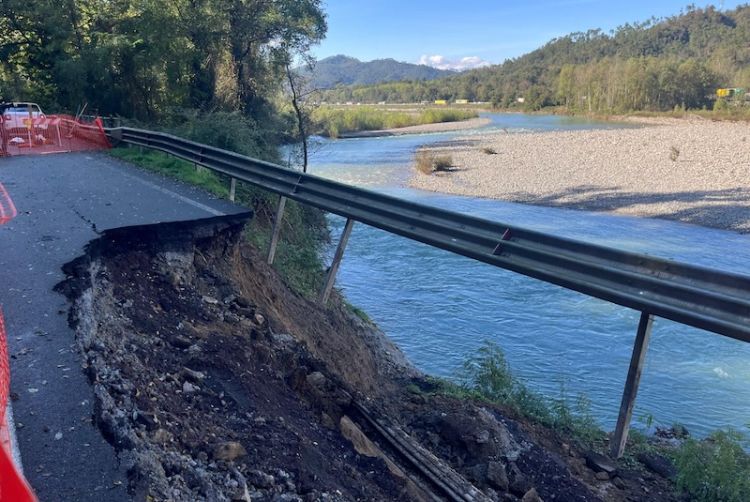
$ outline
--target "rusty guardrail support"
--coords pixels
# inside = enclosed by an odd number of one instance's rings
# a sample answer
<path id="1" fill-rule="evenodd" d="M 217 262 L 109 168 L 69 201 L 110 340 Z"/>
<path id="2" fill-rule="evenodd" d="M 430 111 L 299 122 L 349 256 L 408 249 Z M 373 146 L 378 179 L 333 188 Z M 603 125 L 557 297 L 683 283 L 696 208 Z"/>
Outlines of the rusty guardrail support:
<path id="1" fill-rule="evenodd" d="M 653 316 L 642 311 L 640 318 L 621 404 L 617 424 L 611 446 L 611 455 L 615 458 L 619 458 L 623 455 L 627 441 L 632 414 L 652 329 Z"/>
<path id="2" fill-rule="evenodd" d="M 269 246 L 267 261 L 268 265 L 272 265 L 274 261 L 280 233 L 281 226 L 287 198 L 283 196 L 280 196 L 274 221 L 271 238 Z"/>
<path id="3" fill-rule="evenodd" d="M 354 224 L 354 220 L 350 219 L 347 219 L 337 248 L 334 255 L 332 263 L 327 273 L 324 286 L 319 295 L 319 303 L 325 305 L 329 298 L 344 252 Z"/>
<path id="4" fill-rule="evenodd" d="M 230 180 L 229 197 L 230 202 L 235 202 L 236 190 L 236 182 L 237 182 L 236 178 L 232 177 Z"/>

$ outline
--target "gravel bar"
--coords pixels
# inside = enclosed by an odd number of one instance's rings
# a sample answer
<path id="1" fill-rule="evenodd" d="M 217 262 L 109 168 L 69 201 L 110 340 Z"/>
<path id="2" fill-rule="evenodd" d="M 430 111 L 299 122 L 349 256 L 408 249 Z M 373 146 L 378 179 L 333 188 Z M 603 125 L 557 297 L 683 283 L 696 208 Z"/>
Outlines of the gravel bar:
<path id="1" fill-rule="evenodd" d="M 672 219 L 705 226 L 750 233 L 750 123 L 691 119 L 637 119 L 644 127 L 626 129 L 512 133 L 501 132 L 466 138 L 469 142 L 431 148 L 437 154 L 451 154 L 454 166 L 451 171 L 425 175 L 416 171 L 409 184 L 423 190 L 566 208 L 613 212 L 640 216 Z"/>

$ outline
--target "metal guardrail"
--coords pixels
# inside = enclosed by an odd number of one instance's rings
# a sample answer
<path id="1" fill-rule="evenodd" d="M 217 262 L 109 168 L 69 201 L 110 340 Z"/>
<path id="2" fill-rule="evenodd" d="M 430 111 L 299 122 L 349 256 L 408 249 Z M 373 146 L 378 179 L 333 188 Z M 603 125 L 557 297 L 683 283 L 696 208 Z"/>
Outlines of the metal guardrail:
<path id="1" fill-rule="evenodd" d="M 163 133 L 127 128 L 107 129 L 112 140 L 158 150 L 274 192 L 288 198 L 442 249 L 639 311 L 642 317 L 630 370 L 627 384 L 634 384 L 631 395 L 623 397 L 623 412 L 629 424 L 630 414 L 625 408 L 627 400 L 631 410 L 654 315 L 750 343 L 750 277 L 585 243 L 444 210 L 346 185 Z"/>

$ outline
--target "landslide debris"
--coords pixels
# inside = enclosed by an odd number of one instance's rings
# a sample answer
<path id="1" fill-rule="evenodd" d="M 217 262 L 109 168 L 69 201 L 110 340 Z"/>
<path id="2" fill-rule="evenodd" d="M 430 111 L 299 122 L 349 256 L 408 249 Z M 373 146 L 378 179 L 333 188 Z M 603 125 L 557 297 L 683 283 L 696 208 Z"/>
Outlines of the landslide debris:
<path id="1" fill-rule="evenodd" d="M 72 300 L 70 317 L 96 397 L 94 420 L 128 467 L 130 492 L 135 500 L 425 500 L 444 495 L 435 483 L 417 472 L 404 454 L 380 436 L 355 403 L 363 403 L 458 472 L 492 500 L 668 500 L 661 487 L 636 476 L 603 480 L 587 467 L 582 454 L 561 451 L 552 434 L 508 417 L 498 408 L 431 392 L 432 382 L 410 366 L 399 350 L 375 327 L 352 314 L 337 297 L 325 309 L 289 290 L 241 235 L 249 214 L 195 221 L 124 228 L 106 231 L 89 245 L 85 255 L 65 267 L 68 278 L 58 288 Z"/>

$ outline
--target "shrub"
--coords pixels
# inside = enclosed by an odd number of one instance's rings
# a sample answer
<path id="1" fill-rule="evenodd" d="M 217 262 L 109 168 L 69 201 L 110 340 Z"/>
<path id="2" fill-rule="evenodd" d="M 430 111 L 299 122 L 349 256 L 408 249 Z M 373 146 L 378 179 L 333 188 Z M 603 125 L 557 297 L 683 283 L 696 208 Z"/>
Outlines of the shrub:
<path id="1" fill-rule="evenodd" d="M 428 175 L 438 171 L 448 171 L 453 165 L 453 158 L 449 155 L 441 155 L 437 156 L 430 152 L 424 150 L 420 150 L 415 155 L 415 162 L 418 171 Z"/>
<path id="2" fill-rule="evenodd" d="M 465 361 L 461 378 L 465 393 L 474 395 L 490 401 L 508 406 L 532 420 L 565 433 L 587 445 L 603 440 L 606 436 L 596 423 L 590 411 L 590 401 L 581 395 L 574 407 L 570 407 L 563 385 L 561 389 L 560 399 L 549 400 L 529 389 L 513 375 L 501 348 L 487 341 L 479 350 L 477 355 Z"/>
<path id="3" fill-rule="evenodd" d="M 680 150 L 676 147 L 675 146 L 671 146 L 669 156 L 671 161 L 676 162 L 680 154 Z"/>
<path id="4" fill-rule="evenodd" d="M 678 472 L 676 481 L 679 488 L 687 493 L 692 500 L 710 502 L 745 502 L 750 491 L 750 456 L 744 451 L 741 443 L 743 436 L 734 431 L 721 431 L 715 433 L 707 439 L 702 441 L 688 439 L 676 453 L 675 462 Z"/>
<path id="5" fill-rule="evenodd" d="M 453 161 L 451 155 L 442 155 L 440 156 L 435 156 L 433 160 L 433 171 L 446 171 L 453 167 Z"/>

